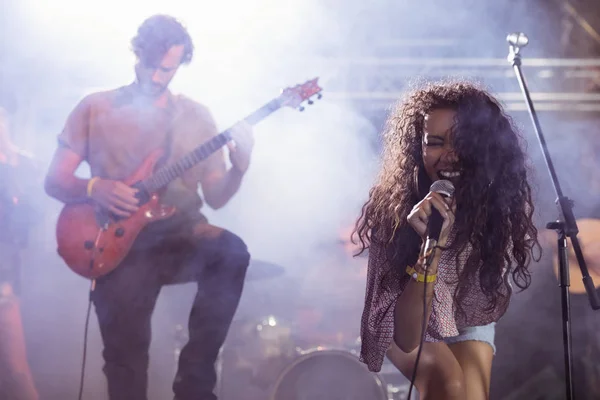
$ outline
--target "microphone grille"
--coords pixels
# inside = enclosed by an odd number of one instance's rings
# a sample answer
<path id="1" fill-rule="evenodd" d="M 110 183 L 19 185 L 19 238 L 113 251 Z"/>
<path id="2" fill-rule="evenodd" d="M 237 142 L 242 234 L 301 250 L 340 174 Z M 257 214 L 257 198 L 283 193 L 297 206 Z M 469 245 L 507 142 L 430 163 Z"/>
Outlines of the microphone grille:
<path id="1" fill-rule="evenodd" d="M 445 180 L 436 180 L 430 187 L 430 191 L 433 192 L 439 193 L 448 197 L 452 197 L 454 193 L 455 189 L 454 186 L 451 181 Z"/>

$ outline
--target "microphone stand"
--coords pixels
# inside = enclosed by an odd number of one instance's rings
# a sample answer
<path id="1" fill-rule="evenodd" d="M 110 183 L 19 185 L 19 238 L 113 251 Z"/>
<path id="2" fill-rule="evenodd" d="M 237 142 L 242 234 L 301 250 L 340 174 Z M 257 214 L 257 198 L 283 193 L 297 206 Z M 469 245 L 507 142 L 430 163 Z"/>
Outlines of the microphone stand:
<path id="1" fill-rule="evenodd" d="M 566 386 L 566 400 L 573 400 L 572 365 L 571 324 L 569 289 L 568 246 L 567 237 L 570 238 L 583 277 L 583 281 L 592 309 L 596 310 L 600 309 L 600 302 L 592 279 L 589 274 L 577 236 L 578 229 L 573 212 L 573 201 L 563 195 L 537 116 L 521 69 L 521 57 L 520 50 L 528 44 L 528 37 L 522 33 L 514 33 L 507 36 L 507 41 L 510 46 L 508 60 L 511 64 L 516 74 L 517 80 L 524 95 L 528 110 L 532 120 L 536 134 L 542 149 L 545 161 L 551 177 L 557 197 L 556 202 L 559 208 L 560 218 L 556 221 L 548 223 L 546 227 L 557 231 L 558 236 L 559 285 L 561 293 L 563 340 Z"/>

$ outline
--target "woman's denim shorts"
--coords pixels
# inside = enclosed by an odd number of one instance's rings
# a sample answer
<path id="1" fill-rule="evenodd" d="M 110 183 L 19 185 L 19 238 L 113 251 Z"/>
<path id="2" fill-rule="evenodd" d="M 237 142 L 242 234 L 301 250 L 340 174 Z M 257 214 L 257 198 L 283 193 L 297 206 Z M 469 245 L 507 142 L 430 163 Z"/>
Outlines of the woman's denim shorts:
<path id="1" fill-rule="evenodd" d="M 472 340 L 486 342 L 492 347 L 494 354 L 496 353 L 496 348 L 494 343 L 495 331 L 495 322 L 482 326 L 468 327 L 459 330 L 459 335 L 452 337 L 444 338 L 444 342 L 448 344 Z"/>

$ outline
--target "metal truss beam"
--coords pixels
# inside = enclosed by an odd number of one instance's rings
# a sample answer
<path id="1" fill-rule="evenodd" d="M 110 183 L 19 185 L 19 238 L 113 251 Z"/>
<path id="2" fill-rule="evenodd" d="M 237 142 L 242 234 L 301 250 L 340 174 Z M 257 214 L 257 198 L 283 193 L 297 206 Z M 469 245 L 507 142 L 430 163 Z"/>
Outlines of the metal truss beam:
<path id="1" fill-rule="evenodd" d="M 370 103 L 367 107 L 376 109 L 388 107 L 390 103 L 401 97 L 403 92 L 409 88 L 411 83 L 421 78 L 432 80 L 451 78 L 462 78 L 473 79 L 480 82 L 498 95 L 508 109 L 520 111 L 526 109 L 514 72 L 506 59 L 490 58 L 332 58 L 318 61 L 328 70 L 340 71 L 327 82 L 327 93 L 333 99 Z M 541 111 L 573 111 L 596 112 L 600 111 L 600 58 L 586 59 L 532 58 L 523 60 L 523 68 L 536 108 Z"/>

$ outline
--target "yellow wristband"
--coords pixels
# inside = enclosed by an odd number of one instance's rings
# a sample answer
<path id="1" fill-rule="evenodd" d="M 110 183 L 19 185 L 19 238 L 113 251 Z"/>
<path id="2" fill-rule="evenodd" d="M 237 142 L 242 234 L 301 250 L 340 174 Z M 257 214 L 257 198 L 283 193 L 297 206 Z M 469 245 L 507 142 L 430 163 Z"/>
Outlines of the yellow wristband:
<path id="1" fill-rule="evenodd" d="M 100 179 L 99 177 L 93 177 L 88 181 L 87 188 L 87 196 L 91 198 L 93 186 L 96 182 L 96 181 Z"/>
<path id="2" fill-rule="evenodd" d="M 425 279 L 425 275 L 417 272 L 413 267 L 409 266 L 408 266 L 406 270 L 407 275 L 408 274 L 414 279 L 418 282 L 425 282 L 430 283 L 435 282 L 437 278 L 437 274 L 429 275 L 428 275 L 426 281 Z"/>

